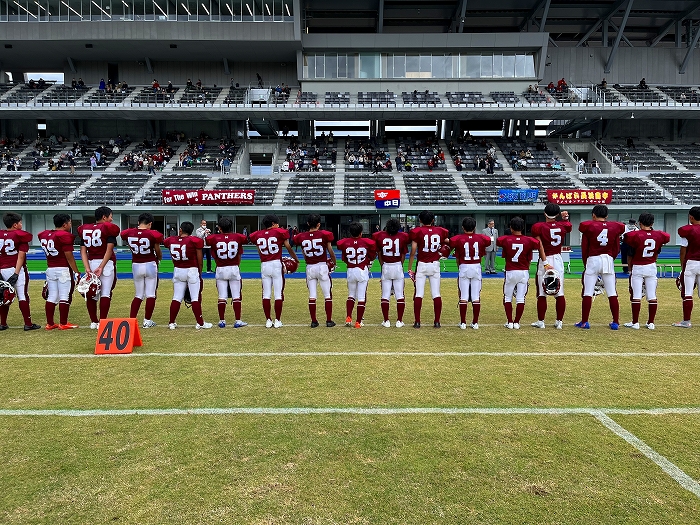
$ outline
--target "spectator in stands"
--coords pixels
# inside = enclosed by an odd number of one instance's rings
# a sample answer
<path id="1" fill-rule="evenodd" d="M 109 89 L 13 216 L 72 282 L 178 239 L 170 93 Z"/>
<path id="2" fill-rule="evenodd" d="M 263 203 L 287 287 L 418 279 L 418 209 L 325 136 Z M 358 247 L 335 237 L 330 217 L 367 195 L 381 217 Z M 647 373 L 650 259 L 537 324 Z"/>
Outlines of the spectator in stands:
<path id="1" fill-rule="evenodd" d="M 607 82 L 605 78 L 603 78 L 600 85 L 603 89 L 607 88 Z"/>
<path id="2" fill-rule="evenodd" d="M 104 92 L 105 90 L 106 84 L 104 78 L 101 78 L 99 84 L 98 88 L 99 90 Z"/>
<path id="3" fill-rule="evenodd" d="M 84 133 L 80 136 L 80 143 L 85 145 L 89 144 L 89 140 L 88 136 Z"/>
<path id="4" fill-rule="evenodd" d="M 553 170 L 558 170 L 556 171 L 562 170 L 561 162 L 557 156 L 555 156 L 551 161 L 550 165 Z"/>
<path id="5" fill-rule="evenodd" d="M 317 158 L 315 156 L 311 162 L 311 170 L 314 171 L 318 171 L 319 169 L 319 163 Z"/>
<path id="6" fill-rule="evenodd" d="M 69 155 L 68 164 L 69 162 L 70 172 L 71 174 L 75 174 L 75 168 L 76 164 L 75 159 L 73 155 Z"/>
<path id="7" fill-rule="evenodd" d="M 622 161 L 620 154 L 618 152 L 615 152 L 614 156 L 613 154 L 613 161 L 616 165 L 620 165 Z"/>
<path id="8" fill-rule="evenodd" d="M 493 157 L 489 155 L 486 160 L 486 170 L 487 174 L 493 174 L 494 172 L 495 161 L 494 157 Z"/>
<path id="9" fill-rule="evenodd" d="M 36 82 L 32 79 L 31 78 L 27 84 L 27 85 L 29 89 L 36 89 Z"/>
<path id="10" fill-rule="evenodd" d="M 628 148 L 632 149 L 636 149 L 636 147 L 635 145 L 632 137 L 628 137 L 627 141 L 626 142 Z"/>
<path id="11" fill-rule="evenodd" d="M 33 167 L 34 171 L 37 171 L 41 165 L 41 161 L 39 157 L 35 157 L 33 161 Z M 70 172 L 74 174 L 74 170 Z"/>
<path id="12" fill-rule="evenodd" d="M 86 86 L 82 78 L 79 78 L 77 84 L 77 89 L 82 90 L 86 89 Z"/>
<path id="13" fill-rule="evenodd" d="M 583 173 L 585 169 L 585 161 L 583 157 L 579 157 L 577 164 L 577 169 L 578 173 Z"/>
<path id="14" fill-rule="evenodd" d="M 168 81 L 168 84 L 166 88 L 166 92 L 169 94 L 171 94 L 175 92 L 175 89 L 172 83 L 172 81 Z"/>
<path id="15" fill-rule="evenodd" d="M 194 86 L 190 78 L 188 78 L 186 84 L 186 90 L 191 90 L 195 87 Z"/>
<path id="16" fill-rule="evenodd" d="M 92 173 L 97 166 L 97 158 L 94 153 L 90 158 L 90 170 Z"/>
<path id="17" fill-rule="evenodd" d="M 258 86 L 259 88 L 263 88 L 264 86 L 263 80 L 259 73 L 256 73 L 257 80 L 258 82 Z"/>
<path id="18" fill-rule="evenodd" d="M 642 78 L 639 83 L 639 88 L 645 89 L 649 87 L 648 86 L 646 82 L 645 78 Z"/>
<path id="19" fill-rule="evenodd" d="M 552 81 L 550 81 L 546 88 L 547 90 L 550 94 L 554 94 L 556 91 L 556 87 Z"/>
<path id="20" fill-rule="evenodd" d="M 201 90 L 202 88 L 202 84 L 201 79 L 198 79 L 197 83 L 195 85 L 198 90 Z"/>
<path id="21" fill-rule="evenodd" d="M 462 163 L 460 156 L 456 156 L 454 160 L 454 162 L 456 170 L 461 172 L 463 168 Z"/>
<path id="22" fill-rule="evenodd" d="M 591 170 L 593 174 L 601 174 L 601 170 L 598 162 L 597 159 L 593 159 L 593 161 L 591 163 Z"/>
<path id="23" fill-rule="evenodd" d="M 38 81 L 37 86 L 39 89 L 43 89 L 46 87 L 46 83 L 44 79 L 40 77 L 40 78 Z"/>

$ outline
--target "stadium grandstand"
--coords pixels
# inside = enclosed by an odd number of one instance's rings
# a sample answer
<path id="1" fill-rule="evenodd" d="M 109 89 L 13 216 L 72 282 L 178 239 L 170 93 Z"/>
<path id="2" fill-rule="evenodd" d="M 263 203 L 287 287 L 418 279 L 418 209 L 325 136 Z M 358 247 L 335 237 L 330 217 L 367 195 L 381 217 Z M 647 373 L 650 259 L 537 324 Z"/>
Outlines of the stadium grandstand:
<path id="1" fill-rule="evenodd" d="M 473 215 L 481 225 L 492 217 L 502 232 L 512 216 L 521 214 L 528 226 L 538 220 L 549 189 L 583 197 L 598 190 L 611 191 L 611 219 L 625 220 L 646 210 L 657 214 L 656 226 L 672 233 L 687 220 L 687 209 L 700 199 L 700 52 L 700 1 L 606 0 L 576 3 L 559 0 L 357 0 L 349 3 L 321 0 L 224 0 L 177 2 L 158 0 L 0 0 L 0 208 L 23 213 L 25 228 L 36 234 L 49 225 L 56 210 L 68 210 L 76 228 L 102 203 L 111 207 L 121 228 L 133 226 L 140 211 L 147 209 L 157 216 L 157 226 L 167 236 L 182 221 L 234 216 L 235 231 L 256 230 L 263 215 L 274 211 L 287 226 L 303 224 L 306 213 L 321 212 L 324 227 L 341 236 L 347 223 L 361 220 L 369 233 L 393 216 L 409 227 L 423 208 L 434 210 L 440 224 L 456 231 L 464 215 Z M 254 191 L 254 199 L 243 206 L 162 204 L 162 193 L 169 190 Z M 573 227 L 590 216 L 590 206 L 570 206 Z M 387 203 L 375 198 L 375 190 L 398 190 L 401 199 Z M 580 244 L 577 235 L 566 243 Z"/>

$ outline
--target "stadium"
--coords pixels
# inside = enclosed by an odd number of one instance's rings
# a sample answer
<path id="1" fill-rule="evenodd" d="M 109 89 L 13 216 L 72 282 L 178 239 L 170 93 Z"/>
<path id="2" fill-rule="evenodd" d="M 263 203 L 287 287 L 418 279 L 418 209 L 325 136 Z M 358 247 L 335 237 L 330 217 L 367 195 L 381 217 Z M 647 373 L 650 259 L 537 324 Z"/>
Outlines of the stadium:
<path id="1" fill-rule="evenodd" d="M 2 523 L 622 523 L 698 523 L 699 495 L 697 352 L 689 342 L 692 331 L 672 328 L 683 312 L 675 281 L 681 270 L 679 231 L 700 199 L 700 2 L 693 0 L 415 0 L 206 0 L 0 0 L 0 213 L 18 213 L 34 239 L 27 255 L 33 318 L 43 324 L 41 288 L 47 265 L 36 235 L 54 227 L 54 214 L 69 214 L 73 232 L 95 221 L 95 208 L 108 205 L 120 230 L 136 227 L 142 212 L 154 215 L 152 229 L 170 238 L 185 221 L 214 227 L 226 216 L 237 234 L 261 230 L 264 216 L 275 213 L 282 228 L 304 230 L 308 215 L 316 213 L 337 244 L 359 222 L 366 237 L 396 219 L 405 231 L 417 227 L 420 212 L 430 210 L 450 235 L 460 234 L 465 216 L 504 233 L 519 216 L 528 235 L 549 201 L 567 210 L 574 229 L 564 238 L 568 308 L 563 331 L 531 328 L 538 316 L 531 288 L 520 332 L 503 329 L 503 258 L 495 260 L 499 273 L 484 276 L 480 331 L 459 331 L 455 257 L 440 262 L 445 303 L 441 330 L 385 329 L 381 324 L 378 260 L 371 267 L 363 329 L 309 327 L 304 265 L 286 281 L 284 327 L 267 331 L 258 296 L 262 269 L 255 246 L 246 246 L 241 262 L 244 329 L 196 331 L 183 307 L 178 330 L 167 331 L 173 260 L 164 248 L 154 329 L 140 331 L 144 344 L 128 356 L 94 356 L 95 334 L 79 295 L 69 314 L 81 330 L 23 332 L 21 314 L 13 304 L 0 355 L 0 436 L 3 442 L 0 517 Z M 604 298 L 593 303 L 590 330 L 577 330 L 583 264 L 579 226 L 602 201 L 609 207 L 609 220 L 627 223 L 647 211 L 670 237 L 660 254 L 657 330 L 611 330 Z M 130 247 L 117 237 L 113 317 L 126 318 L 133 295 Z M 205 274 L 202 303 L 205 319 L 215 322 L 217 297 L 212 275 Z M 345 302 L 346 264 L 340 263 L 332 279 L 336 319 Z M 622 260 L 615 261 L 623 322 L 631 315 Z"/>

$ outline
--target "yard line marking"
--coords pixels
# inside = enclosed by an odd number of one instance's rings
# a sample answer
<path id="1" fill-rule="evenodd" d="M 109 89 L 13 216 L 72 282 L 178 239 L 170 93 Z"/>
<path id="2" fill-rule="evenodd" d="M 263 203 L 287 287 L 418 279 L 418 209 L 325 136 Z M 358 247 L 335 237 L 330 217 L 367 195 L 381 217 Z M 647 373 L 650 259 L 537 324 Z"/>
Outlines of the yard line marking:
<path id="1" fill-rule="evenodd" d="M 700 352 L 553 352 L 485 352 L 481 351 L 469 352 L 409 352 L 389 351 L 383 352 L 341 351 L 335 352 L 323 351 L 309 352 L 137 352 L 129 354 L 102 355 L 88 354 L 0 354 L 0 359 L 68 358 L 107 358 L 164 357 L 227 357 L 232 358 L 255 357 L 354 357 L 358 356 L 375 357 L 520 357 L 621 357 L 625 358 L 636 357 L 700 357 Z"/>
<path id="2" fill-rule="evenodd" d="M 116 416 L 145 415 L 157 416 L 174 415 L 294 415 L 337 414 L 370 415 L 427 415 L 431 414 L 446 415 L 588 415 L 596 416 L 610 414 L 643 415 L 657 415 L 672 414 L 691 415 L 700 414 L 700 407 L 680 407 L 637 409 L 627 409 L 582 407 L 542 408 L 520 407 L 486 408 L 472 407 L 395 407 L 391 408 L 369 407 L 229 407 L 227 408 L 215 408 L 107 409 L 0 409 L 0 416 L 62 416 L 67 417 Z"/>
<path id="3" fill-rule="evenodd" d="M 609 416 L 602 412 L 598 412 L 593 414 L 604 426 L 626 441 L 636 449 L 659 466 L 668 475 L 684 488 L 700 498 L 700 484 L 688 475 L 676 465 L 650 447 L 643 441 L 610 418 Z"/>

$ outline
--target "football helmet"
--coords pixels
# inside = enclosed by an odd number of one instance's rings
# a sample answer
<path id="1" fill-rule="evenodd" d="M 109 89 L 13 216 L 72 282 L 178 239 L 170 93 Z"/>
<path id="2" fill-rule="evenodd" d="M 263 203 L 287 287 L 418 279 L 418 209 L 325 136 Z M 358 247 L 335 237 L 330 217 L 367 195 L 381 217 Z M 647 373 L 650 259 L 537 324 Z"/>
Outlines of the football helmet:
<path id="1" fill-rule="evenodd" d="M 604 293 L 605 289 L 604 283 L 601 276 L 598 276 L 594 288 L 593 293 L 593 297 L 600 295 Z"/>
<path id="2" fill-rule="evenodd" d="M 189 287 L 185 288 L 184 296 L 183 300 L 187 308 L 191 308 L 192 301 L 190 292 Z"/>
<path id="3" fill-rule="evenodd" d="M 42 297 L 44 300 L 48 300 L 49 294 L 48 282 L 46 281 L 45 281 L 42 288 L 42 294 L 41 292 Z"/>
<path id="4" fill-rule="evenodd" d="M 448 258 L 452 250 L 452 248 L 448 245 L 450 244 L 442 244 L 438 250 L 438 251 L 440 255 L 440 259 L 443 260 Z"/>
<path id="5" fill-rule="evenodd" d="M 84 297 L 87 302 L 88 299 L 99 300 L 101 289 L 101 281 L 94 273 L 88 272 L 82 276 L 75 289 Z"/>
<path id="6" fill-rule="evenodd" d="M 326 262 L 330 274 L 331 273 L 335 271 L 336 266 L 333 262 L 332 260 L 328 259 Z"/>
<path id="7" fill-rule="evenodd" d="M 544 272 L 543 280 L 542 284 L 544 293 L 547 295 L 553 296 L 557 294 L 561 287 L 561 282 L 560 277 L 558 273 L 555 269 L 551 268 Z"/>
<path id="8" fill-rule="evenodd" d="M 643 298 L 646 297 L 646 285 L 645 281 L 642 281 L 641 297 Z M 629 291 L 629 292 L 632 297 L 633 293 L 633 290 L 631 285 L 631 281 L 630 280 Z"/>
<path id="9" fill-rule="evenodd" d="M 14 287 L 8 282 L 0 279 L 0 306 L 9 306 L 14 300 L 16 296 L 16 292 Z"/>
<path id="10" fill-rule="evenodd" d="M 676 285 L 679 291 L 681 291 L 683 282 L 682 275 L 683 274 L 679 274 L 676 279 Z M 697 282 L 695 282 L 694 285 L 694 289 L 698 288 L 697 287 Z"/>
<path id="11" fill-rule="evenodd" d="M 285 273 L 294 273 L 298 268 L 299 264 L 297 261 L 290 257 L 282 257 L 282 263 L 285 269 Z"/>

